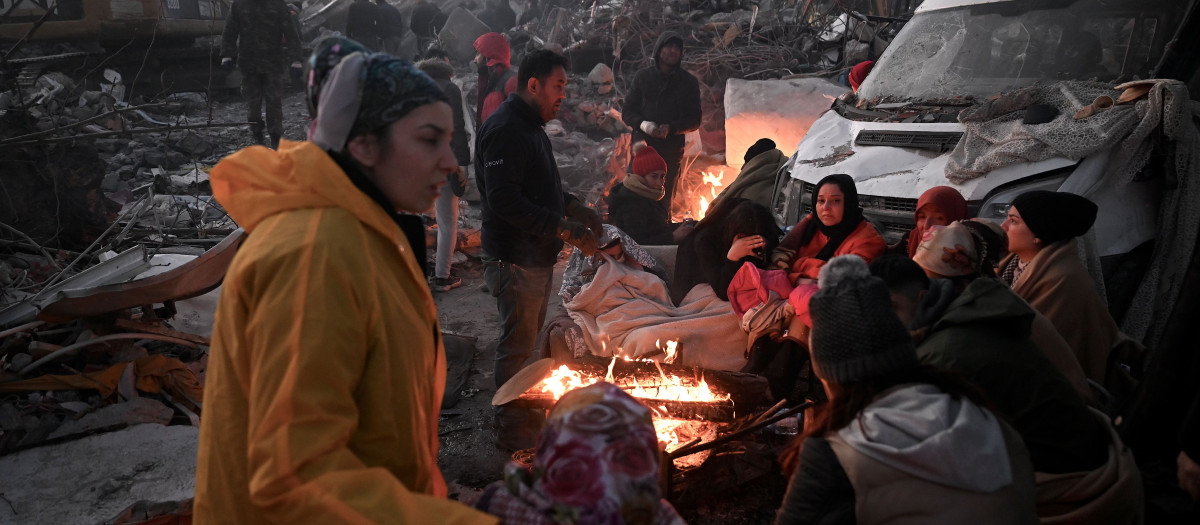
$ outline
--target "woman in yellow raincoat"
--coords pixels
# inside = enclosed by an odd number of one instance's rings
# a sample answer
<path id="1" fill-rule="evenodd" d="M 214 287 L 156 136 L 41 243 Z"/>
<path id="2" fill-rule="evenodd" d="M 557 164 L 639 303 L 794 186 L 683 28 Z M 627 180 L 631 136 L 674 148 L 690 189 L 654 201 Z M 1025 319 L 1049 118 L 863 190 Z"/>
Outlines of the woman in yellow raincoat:
<path id="1" fill-rule="evenodd" d="M 196 523 L 494 523 L 495 519 L 446 498 L 447 489 L 436 463 L 438 414 L 445 381 L 446 364 L 435 307 L 422 271 L 423 242 L 423 225 L 413 213 L 428 211 L 457 162 L 450 148 L 452 113 L 439 86 L 409 63 L 387 55 L 367 53 L 359 44 L 341 38 L 323 41 L 310 60 L 309 104 L 315 118 L 308 142 L 283 142 L 278 151 L 253 146 L 223 159 L 210 174 L 215 197 L 250 235 L 229 268 L 218 308 L 204 396 L 194 507 Z"/>

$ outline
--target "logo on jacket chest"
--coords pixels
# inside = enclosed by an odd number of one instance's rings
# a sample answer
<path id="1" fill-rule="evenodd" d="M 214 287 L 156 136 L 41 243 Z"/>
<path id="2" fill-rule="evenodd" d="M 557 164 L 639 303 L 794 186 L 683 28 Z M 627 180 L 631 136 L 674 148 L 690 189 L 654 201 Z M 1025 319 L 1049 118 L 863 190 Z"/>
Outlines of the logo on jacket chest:
<path id="1" fill-rule="evenodd" d="M 502 165 L 505 161 L 502 159 L 496 159 L 498 160 L 489 161 L 485 162 L 484 165 L 486 167 L 494 167 Z"/>

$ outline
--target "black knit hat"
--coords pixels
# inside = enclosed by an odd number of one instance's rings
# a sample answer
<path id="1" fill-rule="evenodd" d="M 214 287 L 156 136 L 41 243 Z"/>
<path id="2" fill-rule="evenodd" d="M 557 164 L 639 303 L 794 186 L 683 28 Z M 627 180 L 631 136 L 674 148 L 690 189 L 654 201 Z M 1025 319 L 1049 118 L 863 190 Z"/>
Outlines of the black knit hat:
<path id="1" fill-rule="evenodd" d="M 771 150 L 776 149 L 776 143 L 772 140 L 768 138 L 762 138 L 752 145 L 746 152 L 744 156 L 744 162 L 748 162 L 752 159 L 760 154 Z"/>
<path id="2" fill-rule="evenodd" d="M 1016 208 L 1022 219 L 1036 237 L 1046 244 L 1050 244 L 1082 235 L 1090 229 L 1096 220 L 1098 206 L 1084 197 L 1069 193 L 1039 190 L 1023 193 L 1013 200 L 1012 206 Z"/>
<path id="3" fill-rule="evenodd" d="M 889 292 L 883 280 L 871 275 L 863 259 L 855 255 L 833 257 L 820 271 L 820 290 L 810 299 L 810 311 L 812 320 L 811 347 L 812 366 L 815 373 L 824 380 L 839 384 L 869 381 L 917 366 L 917 356 L 911 336 L 893 310 Z"/>

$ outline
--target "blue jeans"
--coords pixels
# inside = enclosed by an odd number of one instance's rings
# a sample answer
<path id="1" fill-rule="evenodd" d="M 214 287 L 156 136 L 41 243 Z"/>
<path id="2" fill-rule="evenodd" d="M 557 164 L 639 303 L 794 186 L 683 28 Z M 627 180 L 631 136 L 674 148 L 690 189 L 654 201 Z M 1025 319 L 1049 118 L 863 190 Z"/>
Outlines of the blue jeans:
<path id="1" fill-rule="evenodd" d="M 496 387 L 500 387 L 525 366 L 531 355 L 546 316 L 551 290 L 553 267 L 526 267 L 500 261 L 484 255 L 484 279 L 497 303 L 502 331 L 496 346 L 494 378 Z"/>
<path id="2" fill-rule="evenodd" d="M 437 246 L 434 270 L 434 276 L 438 278 L 446 278 L 450 277 L 452 258 L 457 242 L 459 207 L 459 198 L 453 194 L 449 184 L 445 184 L 442 189 L 441 194 L 435 202 L 435 216 L 437 224 Z"/>

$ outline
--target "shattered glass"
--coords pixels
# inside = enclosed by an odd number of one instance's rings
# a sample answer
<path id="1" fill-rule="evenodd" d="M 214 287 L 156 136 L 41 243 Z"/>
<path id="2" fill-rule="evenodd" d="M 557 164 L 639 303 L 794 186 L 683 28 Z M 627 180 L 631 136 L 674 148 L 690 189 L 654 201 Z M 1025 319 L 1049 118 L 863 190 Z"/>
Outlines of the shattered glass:
<path id="1" fill-rule="evenodd" d="M 858 93 L 859 99 L 873 104 L 913 101 L 950 104 L 963 104 L 1045 80 L 1093 80 L 1112 82 L 1147 77 L 1158 55 L 1154 47 L 1174 33 L 1181 18 L 1169 14 L 1179 6 L 1165 0 L 1142 2 L 1116 2 L 1101 0 L 1082 0 L 1065 7 L 1044 7 L 1041 3 L 1007 2 L 969 6 L 920 13 L 913 18 L 887 49 Z"/>

